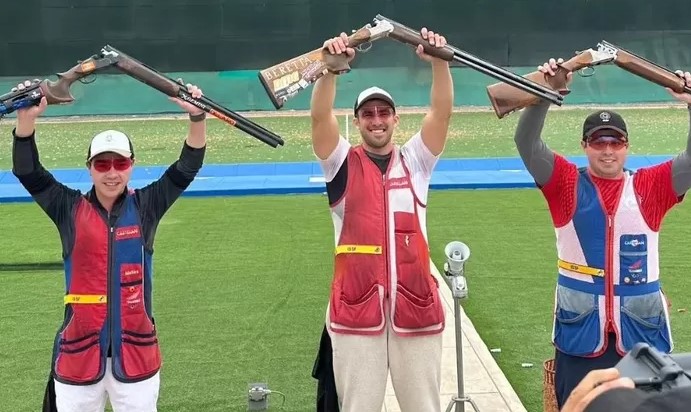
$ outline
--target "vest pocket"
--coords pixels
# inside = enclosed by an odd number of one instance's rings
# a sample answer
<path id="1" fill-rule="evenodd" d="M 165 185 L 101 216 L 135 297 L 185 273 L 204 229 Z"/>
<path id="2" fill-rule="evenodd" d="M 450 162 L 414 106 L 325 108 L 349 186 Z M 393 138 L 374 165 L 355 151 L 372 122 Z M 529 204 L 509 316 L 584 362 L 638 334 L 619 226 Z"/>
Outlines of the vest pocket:
<path id="1" fill-rule="evenodd" d="M 121 327 L 124 334 L 130 333 L 134 336 L 156 336 L 155 326 L 152 319 L 148 316 L 142 295 L 142 287 L 140 283 L 139 285 L 129 285 L 121 287 L 121 297 L 122 301 L 121 310 Z"/>
<path id="2" fill-rule="evenodd" d="M 429 269 L 428 256 L 426 253 L 420 253 L 420 248 L 417 244 L 419 234 L 402 234 L 396 233 L 396 271 L 397 283 L 404 288 L 406 292 L 422 300 L 429 299 L 432 295 L 434 279 Z"/>
<path id="3" fill-rule="evenodd" d="M 401 328 L 412 329 L 423 328 L 439 324 L 441 324 L 444 320 L 443 308 L 440 303 L 438 293 L 432 292 L 426 298 L 421 298 L 412 293 L 399 282 L 396 289 L 396 299 L 393 319 L 394 325 Z"/>
<path id="4" fill-rule="evenodd" d="M 161 360 L 160 350 L 155 332 L 147 334 L 140 334 L 127 331 L 123 331 L 122 342 L 122 363 L 123 369 L 127 377 L 132 379 L 145 378 L 153 374 L 160 368 Z"/>
<path id="5" fill-rule="evenodd" d="M 98 377 L 101 365 L 99 331 L 83 320 L 84 315 L 82 307 L 73 307 L 72 316 L 59 336 L 58 341 L 58 351 L 55 366 L 55 372 L 60 379 L 76 383 L 86 383 L 94 380 Z"/>
<path id="6" fill-rule="evenodd" d="M 380 325 L 382 321 L 382 310 L 379 289 L 379 285 L 373 284 L 364 295 L 356 300 L 348 300 L 346 296 L 341 292 L 336 299 L 332 299 L 330 318 L 332 322 L 351 328 L 370 328 Z"/>
<path id="7" fill-rule="evenodd" d="M 638 296 L 622 296 L 620 312 L 621 320 L 621 337 L 623 346 L 627 351 L 631 349 L 635 343 L 644 342 L 649 344 L 659 350 L 665 352 L 669 352 L 671 348 L 670 341 L 668 334 L 666 317 L 663 307 L 664 303 L 660 293 L 657 292 L 646 295 Z"/>
<path id="8" fill-rule="evenodd" d="M 598 296 L 557 285 L 557 301 L 556 305 L 554 338 L 555 344 L 559 350 L 570 355 L 580 356 L 592 354 L 600 344 L 601 338 L 601 327 L 597 300 Z"/>
<path id="9" fill-rule="evenodd" d="M 342 253 L 335 256 L 334 275 L 330 300 L 330 318 L 333 323 L 345 326 L 349 328 L 371 328 L 381 325 L 383 320 L 382 298 L 383 288 L 379 279 L 385 268 L 381 255 L 376 254 Z"/>
<path id="10" fill-rule="evenodd" d="M 432 295 L 434 281 L 429 266 L 429 256 L 426 250 L 426 244 L 419 233 L 403 233 L 395 232 L 396 268 L 396 274 L 398 286 L 403 289 L 403 293 L 407 293 L 413 297 L 424 301 L 430 299 Z"/>
<path id="11" fill-rule="evenodd" d="M 144 302 L 142 281 L 136 281 L 121 284 L 121 321 L 122 337 L 121 341 L 122 353 L 122 367 L 126 376 L 131 379 L 144 378 L 153 374 L 159 369 L 161 361 L 160 349 L 158 344 L 156 328 L 153 319 L 148 316 Z"/>
<path id="12" fill-rule="evenodd" d="M 401 328 L 410 329 L 423 328 L 443 323 L 444 319 L 444 313 L 437 290 L 436 280 L 431 273 L 427 245 L 419 228 L 417 217 L 414 213 L 395 212 L 394 218 L 395 222 L 396 280 L 396 297 L 393 318 L 394 325 Z"/>

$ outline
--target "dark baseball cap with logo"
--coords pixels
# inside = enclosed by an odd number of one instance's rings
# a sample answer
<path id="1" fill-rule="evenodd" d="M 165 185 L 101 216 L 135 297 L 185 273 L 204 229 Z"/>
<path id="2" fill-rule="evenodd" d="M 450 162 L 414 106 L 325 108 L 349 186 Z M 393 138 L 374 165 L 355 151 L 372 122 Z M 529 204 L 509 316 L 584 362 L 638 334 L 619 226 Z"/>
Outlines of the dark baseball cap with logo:
<path id="1" fill-rule="evenodd" d="M 598 111 L 591 114 L 585 119 L 583 126 L 583 140 L 587 140 L 594 133 L 601 130 L 613 130 L 628 140 L 627 126 L 621 115 L 615 112 L 607 110 L 601 110 L 603 111 Z"/>

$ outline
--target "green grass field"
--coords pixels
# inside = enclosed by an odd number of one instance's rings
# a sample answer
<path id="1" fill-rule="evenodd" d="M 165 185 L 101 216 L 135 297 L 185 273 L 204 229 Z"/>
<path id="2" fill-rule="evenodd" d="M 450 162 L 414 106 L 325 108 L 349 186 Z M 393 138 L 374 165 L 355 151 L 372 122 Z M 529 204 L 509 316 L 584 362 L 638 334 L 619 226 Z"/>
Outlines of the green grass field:
<path id="1" fill-rule="evenodd" d="M 247 383 L 261 380 L 288 396 L 283 411 L 314 411 L 315 382 L 310 376 L 324 317 L 331 274 L 332 226 L 324 196 L 308 195 L 225 198 L 184 198 L 175 204 L 158 229 L 155 257 L 155 310 L 165 362 L 159 406 L 159 411 L 245 411 Z M 554 282 L 554 235 L 544 201 L 537 190 L 434 191 L 430 194 L 428 228 L 433 259 L 441 266 L 445 243 L 459 239 L 469 244 L 473 253 L 466 267 L 471 295 L 463 306 L 488 346 L 503 349 L 496 359 L 530 412 L 542 410 L 541 362 L 553 354 L 549 342 Z M 60 247 L 56 230 L 35 204 L 28 204 L 0 205 L 0 318 L 0 410 L 31 411 L 39 410 L 49 365 L 52 340 L 62 317 Z M 183 121 L 130 121 L 119 123 L 64 123 L 39 125 L 39 145 L 44 163 L 50 167 L 79 167 L 82 162 L 91 133 L 115 126 L 132 134 L 140 164 L 164 164 L 176 158 L 186 129 Z M 211 121 L 208 162 L 312 160 L 307 117 L 254 118 L 286 138 L 286 148 L 272 149 L 217 122 Z M 685 240 L 691 208 L 683 203 L 666 218 L 661 237 L 661 263 L 663 286 L 673 305 L 672 318 L 677 352 L 691 351 L 691 321 L 685 309 L 689 307 L 687 272 L 691 260 Z M 512 134 L 517 115 L 497 122 L 490 113 L 456 113 L 445 157 L 514 156 Z M 630 125 L 634 154 L 672 154 L 684 148 L 689 124 L 686 110 L 621 110 Z M 544 135 L 552 148 L 568 154 L 578 153 L 577 137 L 587 109 L 551 112 Z M 403 115 L 399 136 L 412 133 L 421 115 Z M 0 169 L 9 169 L 10 138 L 0 140 Z M 0 123 L 0 132 L 8 137 L 11 124 L 6 120 Z M 534 362 L 534 369 L 521 368 L 521 362 Z M 271 403 L 280 404 L 281 398 L 275 396 Z"/>
<path id="2" fill-rule="evenodd" d="M 90 138 L 99 131 L 115 128 L 129 134 L 133 139 L 139 164 L 147 165 L 169 163 L 177 157 L 186 132 L 186 122 L 182 120 L 130 120 L 76 123 L 55 123 L 41 124 L 37 133 L 38 143 L 45 167 L 82 167 Z M 283 137 L 287 145 L 275 149 L 218 120 L 209 120 L 208 136 L 209 142 L 206 163 L 268 162 L 289 161 L 314 161 L 310 141 L 309 116 L 275 116 L 271 117 L 252 117 L 251 119 Z M 492 112 L 463 112 L 453 114 L 448 143 L 444 153 L 444 158 L 517 156 L 512 137 L 518 118 L 517 112 L 499 121 Z M 628 122 L 632 145 L 630 154 L 663 154 L 679 152 L 685 147 L 689 121 L 686 109 L 676 108 L 665 109 L 622 109 L 621 113 Z M 583 120 L 590 110 L 586 109 L 554 110 L 547 118 L 543 136 L 553 149 L 566 154 L 580 153 L 578 144 Z M 401 142 L 418 130 L 423 114 L 402 114 L 396 137 Z M 11 138 L 0 139 L 0 171 L 11 168 Z M 0 135 L 9 136 L 13 126 L 12 119 L 0 120 Z M 342 132 L 345 136 L 344 116 L 339 116 Z M 356 140 L 351 127 L 348 132 L 352 141 Z"/>

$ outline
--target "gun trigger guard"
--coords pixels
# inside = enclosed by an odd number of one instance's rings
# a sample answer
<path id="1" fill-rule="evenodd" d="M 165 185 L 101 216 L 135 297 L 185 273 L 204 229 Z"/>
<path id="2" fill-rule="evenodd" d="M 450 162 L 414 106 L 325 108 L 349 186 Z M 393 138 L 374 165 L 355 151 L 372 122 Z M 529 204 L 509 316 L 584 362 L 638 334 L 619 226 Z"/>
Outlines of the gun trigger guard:
<path id="1" fill-rule="evenodd" d="M 369 51 L 370 50 L 372 46 L 372 42 L 370 41 L 369 41 L 362 43 L 354 48 L 362 53 L 365 53 Z"/>
<path id="2" fill-rule="evenodd" d="M 595 71 L 595 68 L 591 66 L 589 67 L 585 67 L 579 70 L 578 71 L 579 76 L 584 77 L 589 77 L 593 75 Z M 590 74 L 586 74 L 586 69 L 590 69 L 590 71 L 588 73 Z"/>

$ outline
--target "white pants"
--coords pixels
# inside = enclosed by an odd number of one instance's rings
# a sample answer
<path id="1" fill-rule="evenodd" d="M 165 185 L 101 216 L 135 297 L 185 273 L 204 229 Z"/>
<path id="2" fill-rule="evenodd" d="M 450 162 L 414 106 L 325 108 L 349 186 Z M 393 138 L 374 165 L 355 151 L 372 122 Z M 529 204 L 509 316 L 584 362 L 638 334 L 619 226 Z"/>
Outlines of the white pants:
<path id="1" fill-rule="evenodd" d="M 160 383 L 160 373 L 146 380 L 134 383 L 123 383 L 116 380 L 112 374 L 111 358 L 106 363 L 106 370 L 104 378 L 96 384 L 82 386 L 65 384 L 55 381 L 56 406 L 58 412 L 101 412 L 105 410 L 106 400 L 109 399 L 114 412 L 156 412 Z"/>
<path id="2" fill-rule="evenodd" d="M 388 326 L 382 334 L 373 336 L 351 335 L 336 333 L 328 329 L 332 344 L 334 377 L 341 412 L 381 412 L 385 398 L 387 378 L 390 371 L 392 385 L 402 412 L 440 412 L 442 333 L 432 335 L 403 337 L 396 335 Z M 327 307 L 327 326 L 329 312 Z M 390 326 L 390 318 L 386 323 Z"/>

